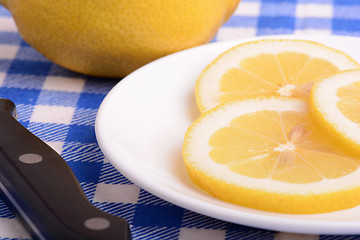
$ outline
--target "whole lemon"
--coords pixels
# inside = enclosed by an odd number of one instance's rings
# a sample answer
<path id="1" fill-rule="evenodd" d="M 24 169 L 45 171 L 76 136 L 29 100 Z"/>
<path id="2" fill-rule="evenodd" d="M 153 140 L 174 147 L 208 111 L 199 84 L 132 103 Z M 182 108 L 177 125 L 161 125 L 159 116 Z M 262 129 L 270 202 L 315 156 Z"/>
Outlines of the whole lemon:
<path id="1" fill-rule="evenodd" d="M 209 42 L 213 38 L 220 27 L 232 15 L 240 0 L 82 0 L 78 1 L 60 0 L 0 0 L 0 3 L 10 11 L 15 21 L 19 31 L 25 41 L 50 60 L 68 69 L 89 75 L 105 77 L 123 77 L 145 64 L 158 58 L 177 51 Z"/>

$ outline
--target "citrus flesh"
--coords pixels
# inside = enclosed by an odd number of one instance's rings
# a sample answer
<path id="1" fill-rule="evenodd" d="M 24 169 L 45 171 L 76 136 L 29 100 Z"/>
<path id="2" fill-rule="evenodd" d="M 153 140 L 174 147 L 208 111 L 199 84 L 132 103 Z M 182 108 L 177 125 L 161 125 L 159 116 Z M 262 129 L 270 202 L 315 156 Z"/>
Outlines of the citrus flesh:
<path id="1" fill-rule="evenodd" d="M 194 183 L 212 195 L 220 199 L 247 207 L 274 212 L 298 214 L 307 214 L 327 212 L 354 207 L 360 203 L 360 160 L 340 147 L 320 131 L 312 122 L 307 110 L 307 102 L 299 99 L 267 98 L 232 101 L 218 106 L 203 114 L 191 125 L 186 133 L 183 148 L 183 157 L 189 176 Z"/>
<path id="2" fill-rule="evenodd" d="M 316 42 L 304 40 L 280 39 L 266 39 L 240 44 L 230 49 L 222 54 L 209 64 L 203 71 L 197 80 L 195 93 L 198 106 L 201 112 L 204 112 L 219 104 L 236 99 L 241 99 L 260 96 L 276 96 L 302 98 L 307 99 L 313 83 L 318 80 L 332 75 L 342 70 L 358 68 L 360 65 L 349 56 L 342 52 Z"/>
<path id="3" fill-rule="evenodd" d="M 360 70 L 347 70 L 339 73 L 335 75 L 317 82 L 314 86 L 311 93 L 309 103 L 310 109 L 314 122 L 340 145 L 356 154 L 360 156 L 360 74 Z"/>
<path id="4" fill-rule="evenodd" d="M 144 0 L 140 1 L 126 0 L 80 1 L 53 0 L 0 0 L 0 3 L 10 11 L 24 40 L 50 60 L 66 68 L 85 74 L 103 77 L 123 77 L 145 64 L 165 55 L 191 47 L 209 42 L 214 36 L 219 28 L 234 12 L 240 0 L 184 0 L 180 1 L 164 0 Z"/>

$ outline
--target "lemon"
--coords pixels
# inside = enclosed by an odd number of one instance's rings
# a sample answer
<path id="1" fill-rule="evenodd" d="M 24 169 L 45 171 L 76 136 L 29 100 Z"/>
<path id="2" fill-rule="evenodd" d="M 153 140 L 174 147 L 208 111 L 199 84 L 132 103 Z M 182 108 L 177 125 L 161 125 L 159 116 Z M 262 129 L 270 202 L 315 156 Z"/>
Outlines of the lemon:
<path id="1" fill-rule="evenodd" d="M 235 100 L 219 105 L 201 115 L 188 129 L 185 136 L 183 148 L 183 157 L 189 176 L 194 183 L 212 195 L 225 201 L 261 210 L 284 213 L 301 214 L 321 213 L 354 207 L 360 203 L 360 160 L 340 147 L 321 131 L 317 127 L 310 118 L 307 107 L 307 102 L 301 99 L 272 97 L 268 98 L 240 100 Z"/>
<path id="2" fill-rule="evenodd" d="M 96 76 L 109 77 L 123 77 L 143 65 L 165 55 L 184 49 L 209 42 L 214 36 L 219 28 L 232 14 L 240 0 L 177 0 L 90 0 L 78 1 L 56 0 L 0 0 L 0 3 L 10 11 L 24 40 L 50 60 L 66 68 L 82 73 Z"/>
<path id="3" fill-rule="evenodd" d="M 267 39 L 248 42 L 236 46 L 223 53 L 210 63 L 203 71 L 197 80 L 196 87 L 196 101 L 201 112 L 204 112 L 219 104 L 232 100 L 258 96 L 277 96 L 302 98 L 307 99 L 313 83 L 319 79 L 330 76 L 342 70 L 358 68 L 360 65 L 347 55 L 341 51 L 331 48 L 319 43 L 305 40 L 279 39 Z"/>
<path id="4" fill-rule="evenodd" d="M 316 122 L 320 128 L 336 140 L 338 144 L 360 156 L 360 84 L 360 70 L 347 70 L 339 73 L 335 75 L 317 82 L 314 86 L 311 92 L 309 104 L 311 113 L 313 117 L 314 122 Z"/>

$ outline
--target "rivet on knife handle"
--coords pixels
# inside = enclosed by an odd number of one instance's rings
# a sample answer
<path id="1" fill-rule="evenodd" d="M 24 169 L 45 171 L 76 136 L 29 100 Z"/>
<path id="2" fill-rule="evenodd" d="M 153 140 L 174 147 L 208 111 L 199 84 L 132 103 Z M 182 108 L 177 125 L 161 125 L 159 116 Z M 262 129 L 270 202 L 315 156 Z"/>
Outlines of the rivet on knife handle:
<path id="1" fill-rule="evenodd" d="M 16 113 L 15 106 L 10 100 L 0 98 L 0 192 L 5 201 L 18 213 L 26 228 L 32 233 L 32 237 L 39 239 L 100 239 L 104 240 L 111 239 L 132 239 L 128 223 L 123 219 L 101 211 L 92 205 L 85 196 L 76 178 L 67 163 L 51 148 L 21 125 L 14 117 Z"/>

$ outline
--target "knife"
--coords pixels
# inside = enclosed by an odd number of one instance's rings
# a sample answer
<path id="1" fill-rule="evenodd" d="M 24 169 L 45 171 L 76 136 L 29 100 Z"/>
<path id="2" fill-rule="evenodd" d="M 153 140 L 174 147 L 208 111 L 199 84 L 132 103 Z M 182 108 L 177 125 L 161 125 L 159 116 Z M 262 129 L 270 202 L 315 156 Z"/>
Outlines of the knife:
<path id="1" fill-rule="evenodd" d="M 128 240 L 132 239 L 129 225 L 125 219 L 101 211 L 90 203 L 83 192 L 80 185 L 71 169 L 63 158 L 50 147 L 29 131 L 16 120 L 17 116 L 15 104 L 7 99 L 0 99 L 0 194 L 4 201 L 11 207 L 34 239 L 52 239 L 81 240 L 85 239 L 92 240 L 98 239 L 105 240 Z"/>

